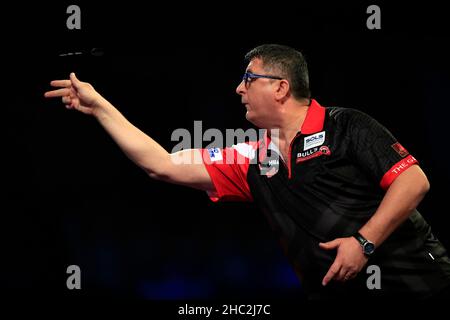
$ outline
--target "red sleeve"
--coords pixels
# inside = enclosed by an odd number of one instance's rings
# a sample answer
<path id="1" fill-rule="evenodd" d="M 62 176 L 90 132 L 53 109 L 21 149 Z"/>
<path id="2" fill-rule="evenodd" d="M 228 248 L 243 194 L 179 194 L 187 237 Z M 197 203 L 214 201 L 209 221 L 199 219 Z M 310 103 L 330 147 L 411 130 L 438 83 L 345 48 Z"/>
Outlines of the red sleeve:
<path id="1" fill-rule="evenodd" d="M 247 181 L 247 174 L 250 162 L 250 159 L 237 152 L 236 148 L 227 148 L 223 149 L 215 148 L 209 149 L 201 149 L 203 162 L 212 181 L 215 188 L 215 192 L 208 192 L 208 195 L 212 201 L 253 201 Z"/>
<path id="2" fill-rule="evenodd" d="M 386 172 L 383 177 L 380 183 L 381 188 L 385 190 L 389 189 L 388 188 L 397 177 L 403 172 L 410 167 L 415 164 L 418 164 L 418 161 L 411 155 L 409 155 L 409 156 L 401 160 L 392 166 L 389 171 Z"/>

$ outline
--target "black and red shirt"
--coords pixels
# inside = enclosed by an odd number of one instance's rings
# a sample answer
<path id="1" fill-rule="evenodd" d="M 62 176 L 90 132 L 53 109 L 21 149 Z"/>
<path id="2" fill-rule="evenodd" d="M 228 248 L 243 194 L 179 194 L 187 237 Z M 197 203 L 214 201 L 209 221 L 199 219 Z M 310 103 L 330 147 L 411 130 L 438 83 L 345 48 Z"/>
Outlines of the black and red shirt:
<path id="1" fill-rule="evenodd" d="M 216 189 L 208 195 L 214 201 L 255 201 L 263 211 L 284 248 L 300 279 L 303 286 L 310 297 L 352 293 L 382 296 L 401 293 L 421 297 L 431 295 L 450 284 L 450 262 L 442 245 L 432 234 L 429 226 L 417 210 L 381 244 L 367 265 L 377 265 L 381 272 L 381 289 L 367 289 L 366 279 L 371 276 L 362 270 L 354 280 L 343 283 L 333 281 L 324 288 L 320 283 L 336 257 L 336 252 L 320 249 L 319 243 L 353 235 L 370 219 L 377 209 L 391 183 L 404 171 L 413 165 L 418 165 L 417 160 L 394 138 L 390 132 L 370 116 L 355 109 L 334 107 L 326 108 L 312 100 L 304 122 L 290 145 L 288 159 L 283 159 L 276 146 L 267 134 L 259 141 L 237 144 L 223 150 L 215 148 L 202 150 L 205 166 Z"/>

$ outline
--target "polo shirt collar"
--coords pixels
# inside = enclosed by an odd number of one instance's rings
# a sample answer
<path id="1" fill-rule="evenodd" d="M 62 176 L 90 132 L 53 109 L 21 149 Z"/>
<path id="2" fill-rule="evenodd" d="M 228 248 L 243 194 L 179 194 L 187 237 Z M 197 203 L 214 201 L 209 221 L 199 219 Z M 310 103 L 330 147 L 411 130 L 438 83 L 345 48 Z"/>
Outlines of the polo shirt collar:
<path id="1" fill-rule="evenodd" d="M 310 106 L 308 109 L 307 114 L 303 123 L 300 129 L 301 134 L 312 134 L 323 130 L 325 115 L 325 108 L 320 105 L 315 99 L 312 99 Z"/>
<path id="2" fill-rule="evenodd" d="M 304 121 L 299 131 L 302 134 L 312 134 L 323 130 L 325 115 L 325 108 L 320 105 L 315 99 L 312 99 L 309 107 Z M 262 147 L 269 146 L 269 150 L 274 144 L 270 142 L 272 141 L 268 135 L 268 130 L 265 131 L 262 143 Z"/>

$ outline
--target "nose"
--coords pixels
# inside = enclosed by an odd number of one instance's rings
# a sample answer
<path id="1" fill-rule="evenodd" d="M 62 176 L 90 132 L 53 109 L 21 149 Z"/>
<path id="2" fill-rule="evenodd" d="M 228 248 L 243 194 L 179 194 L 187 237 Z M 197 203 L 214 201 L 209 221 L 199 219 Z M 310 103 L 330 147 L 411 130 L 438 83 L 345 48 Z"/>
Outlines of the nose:
<path id="1" fill-rule="evenodd" d="M 236 93 L 239 95 L 243 95 L 246 89 L 243 79 L 239 84 L 236 89 Z"/>

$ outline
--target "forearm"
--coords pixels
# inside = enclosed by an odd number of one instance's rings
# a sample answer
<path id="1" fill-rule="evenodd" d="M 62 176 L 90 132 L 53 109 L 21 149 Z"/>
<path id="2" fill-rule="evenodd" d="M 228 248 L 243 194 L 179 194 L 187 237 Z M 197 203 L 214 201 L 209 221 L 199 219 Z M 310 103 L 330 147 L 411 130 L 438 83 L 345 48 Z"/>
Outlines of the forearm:
<path id="1" fill-rule="evenodd" d="M 114 106 L 105 99 L 101 98 L 96 109 L 94 116 L 102 126 L 127 156 L 129 158 L 140 167 L 146 171 L 151 177 L 157 177 L 164 174 L 167 166 L 170 161 L 169 153 L 155 141 L 128 121 Z"/>
<path id="2" fill-rule="evenodd" d="M 378 209 L 371 219 L 360 229 L 360 233 L 365 237 L 373 242 L 378 246 L 403 222 L 409 217 L 413 209 L 415 209 L 423 198 L 429 188 L 428 180 L 418 166 L 413 166 L 400 175 L 392 184 L 387 191 Z"/>

